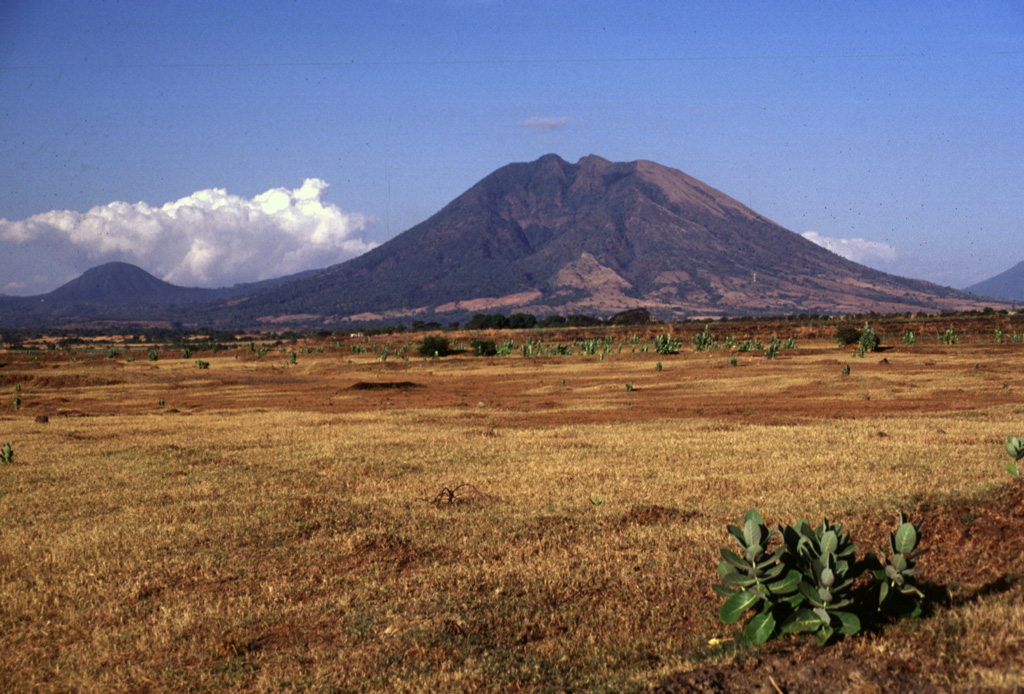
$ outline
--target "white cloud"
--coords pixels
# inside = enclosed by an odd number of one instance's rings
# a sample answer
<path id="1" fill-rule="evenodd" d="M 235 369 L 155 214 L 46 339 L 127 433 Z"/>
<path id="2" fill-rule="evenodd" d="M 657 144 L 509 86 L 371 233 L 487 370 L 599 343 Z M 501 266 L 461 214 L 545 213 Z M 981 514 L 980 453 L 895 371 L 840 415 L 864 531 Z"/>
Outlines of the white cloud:
<path id="1" fill-rule="evenodd" d="M 520 125 L 533 129 L 539 132 L 555 130 L 565 127 L 570 123 L 569 117 L 531 117 L 521 122 Z"/>
<path id="2" fill-rule="evenodd" d="M 157 208 L 144 203 L 113 202 L 82 213 L 68 210 L 54 210 L 19 221 L 0 220 L 0 240 L 22 244 L 45 243 L 57 254 L 82 253 L 97 264 L 115 259 L 136 263 L 167 281 L 184 286 L 220 286 L 275 277 L 341 262 L 364 252 L 377 245 L 358 236 L 371 220 L 364 215 L 345 212 L 322 199 L 329 185 L 320 179 L 307 179 L 299 189 L 274 188 L 247 200 L 218 188 L 203 190 Z"/>
<path id="3" fill-rule="evenodd" d="M 831 238 L 823 236 L 815 231 L 808 231 L 801 235 L 806 239 L 835 253 L 849 260 L 870 266 L 879 265 L 887 266 L 897 262 L 898 251 L 895 247 L 887 243 L 872 241 L 861 238 Z"/>

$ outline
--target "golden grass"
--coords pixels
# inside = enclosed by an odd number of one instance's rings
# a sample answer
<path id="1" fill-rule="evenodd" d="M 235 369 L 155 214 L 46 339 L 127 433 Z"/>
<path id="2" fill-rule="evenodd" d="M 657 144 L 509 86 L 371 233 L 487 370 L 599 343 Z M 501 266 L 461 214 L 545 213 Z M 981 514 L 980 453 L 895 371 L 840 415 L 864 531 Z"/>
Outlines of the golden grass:
<path id="1" fill-rule="evenodd" d="M 717 619 L 718 600 L 709 589 L 718 548 L 727 544 L 723 526 L 756 505 L 769 523 L 888 515 L 917 501 L 976 495 L 1004 482 L 1000 441 L 1020 429 L 1024 403 L 1016 345 L 905 349 L 857 360 L 822 342 L 767 362 L 760 354 L 740 355 L 732 368 L 723 352 L 670 356 L 626 352 L 597 357 L 394 360 L 338 351 L 252 361 L 229 354 L 203 355 L 211 369 L 198 371 L 186 359 L 69 361 L 61 355 L 36 365 L 23 356 L 5 358 L 0 440 L 14 443 L 15 465 L 0 468 L 0 681 L 18 691 L 216 690 L 435 691 L 635 690 L 689 664 L 710 638 L 734 633 Z M 976 635 L 964 648 L 987 651 L 998 646 L 981 637 L 1004 619 L 1020 623 L 1020 603 L 964 608 L 954 616 Z M 352 391 L 354 382 L 409 380 L 425 387 L 409 391 Z M 994 665 L 976 677 L 1020 682 Z M 22 409 L 14 412 L 6 395 L 21 382 Z M 457 493 L 431 503 L 446 488 Z"/>

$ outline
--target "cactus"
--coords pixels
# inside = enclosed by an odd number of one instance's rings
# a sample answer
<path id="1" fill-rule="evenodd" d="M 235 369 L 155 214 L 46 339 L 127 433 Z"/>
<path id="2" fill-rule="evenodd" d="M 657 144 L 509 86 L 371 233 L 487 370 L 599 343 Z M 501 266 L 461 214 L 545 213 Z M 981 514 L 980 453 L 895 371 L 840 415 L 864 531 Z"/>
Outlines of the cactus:
<path id="1" fill-rule="evenodd" d="M 8 442 L 3 445 L 2 449 L 0 449 L 0 462 L 6 465 L 12 464 L 14 456 L 13 451 L 12 445 Z"/>
<path id="2" fill-rule="evenodd" d="M 880 585 L 878 605 L 880 610 L 889 606 L 890 611 L 905 612 L 914 617 L 919 616 L 921 612 L 920 600 L 925 596 L 916 585 L 914 578 L 922 572 L 916 565 L 918 557 L 926 551 L 918 549 L 921 539 L 921 525 L 911 523 L 901 511 L 898 517 L 898 529 L 889 533 L 888 552 L 882 547 L 882 560 L 879 568 L 871 570 Z"/>
<path id="3" fill-rule="evenodd" d="M 795 600 L 800 577 L 799 573 L 788 568 L 781 560 L 787 548 L 782 545 L 769 554 L 767 547 L 776 530 L 768 531 L 756 509 L 750 509 L 745 516 L 743 528 L 731 525 L 727 526 L 728 532 L 736 539 L 742 550 L 742 556 L 724 548 L 720 552 L 723 559 L 717 566 L 724 585 L 712 585 L 713 591 L 728 598 L 720 609 L 720 617 L 724 623 L 735 623 L 749 609 L 754 609 L 757 613 L 744 628 L 744 638 L 753 643 L 762 643 L 775 633 L 778 622 Z"/>
<path id="4" fill-rule="evenodd" d="M 1019 471 L 1015 463 L 1024 457 L 1024 436 L 1020 437 L 1008 437 L 1005 445 L 1005 449 L 1014 462 L 1008 463 L 1005 468 L 1012 476 L 1019 477 Z"/>

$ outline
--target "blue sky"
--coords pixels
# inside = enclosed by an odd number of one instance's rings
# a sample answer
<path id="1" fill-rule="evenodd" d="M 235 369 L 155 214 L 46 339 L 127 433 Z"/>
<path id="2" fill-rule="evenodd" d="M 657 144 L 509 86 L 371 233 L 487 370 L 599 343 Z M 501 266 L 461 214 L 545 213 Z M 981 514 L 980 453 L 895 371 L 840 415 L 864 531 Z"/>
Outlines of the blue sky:
<path id="1" fill-rule="evenodd" d="M 3 0 L 0 10 L 0 256 L 5 259 L 0 294 L 44 293 L 99 263 L 124 259 L 178 284 L 220 286 L 341 262 L 423 221 L 496 167 L 553 152 L 572 162 L 591 153 L 616 161 L 648 159 L 692 174 L 786 227 L 879 269 L 959 287 L 987 278 L 1024 259 L 1024 5 L 1020 2 L 543 2 L 468 0 L 349 2 L 51 2 Z"/>

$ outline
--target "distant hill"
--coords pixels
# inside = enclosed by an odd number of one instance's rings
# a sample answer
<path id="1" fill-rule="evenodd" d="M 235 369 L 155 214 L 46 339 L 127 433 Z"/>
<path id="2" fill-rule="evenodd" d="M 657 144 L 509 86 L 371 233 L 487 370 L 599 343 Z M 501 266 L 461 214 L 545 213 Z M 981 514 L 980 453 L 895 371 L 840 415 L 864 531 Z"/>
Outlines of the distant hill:
<path id="1" fill-rule="evenodd" d="M 427 220 L 364 255 L 300 281 L 281 284 L 213 311 L 219 320 L 253 323 L 285 320 L 289 316 L 320 324 L 407 319 L 459 320 L 478 311 L 524 311 L 540 315 L 580 313 L 605 316 L 641 306 L 660 318 L 798 313 L 840 313 L 930 311 L 982 308 L 985 302 L 969 294 L 930 283 L 886 274 L 844 259 L 761 216 L 735 200 L 681 172 L 649 161 L 613 163 L 591 154 L 573 165 L 552 154 L 532 162 L 511 164 L 492 173 Z"/>
<path id="2" fill-rule="evenodd" d="M 983 281 L 966 288 L 966 291 L 985 296 L 989 296 L 1008 300 L 1024 302 L 1024 260 L 1008 270 Z"/>
<path id="3" fill-rule="evenodd" d="M 174 285 L 159 279 L 137 266 L 122 262 L 110 262 L 88 270 L 79 277 L 46 294 L 26 297 L 0 296 L 0 326 L 50 325 L 71 322 L 102 320 L 137 321 L 143 322 L 189 320 L 189 308 L 202 304 L 220 303 L 286 282 L 307 277 L 316 272 L 306 272 L 275 279 L 223 288 L 191 288 Z"/>

